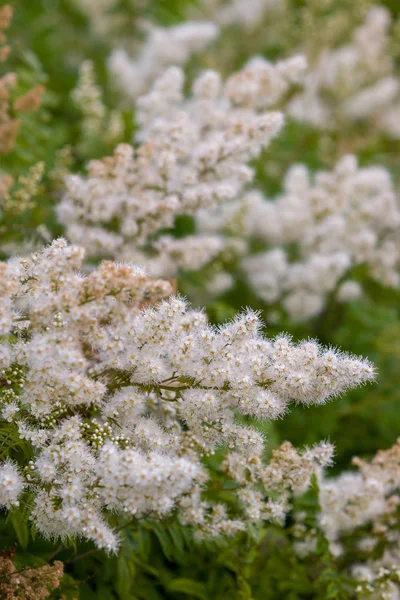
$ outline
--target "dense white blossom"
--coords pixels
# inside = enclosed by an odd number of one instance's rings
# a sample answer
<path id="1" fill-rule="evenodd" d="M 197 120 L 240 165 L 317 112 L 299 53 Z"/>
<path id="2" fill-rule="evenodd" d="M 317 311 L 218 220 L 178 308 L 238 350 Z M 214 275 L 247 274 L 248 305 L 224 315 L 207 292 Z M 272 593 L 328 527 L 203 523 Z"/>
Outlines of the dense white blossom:
<path id="1" fill-rule="evenodd" d="M 356 597 L 363 600 L 367 598 L 395 600 L 400 595 L 399 544 L 399 524 L 398 509 L 400 502 L 400 438 L 395 445 L 388 450 L 378 452 L 370 463 L 356 458 L 352 461 L 358 470 L 345 472 L 335 478 L 326 478 L 321 469 L 317 474 L 319 481 L 319 525 L 329 544 L 329 548 L 333 555 L 344 560 L 347 565 L 348 573 L 358 584 Z M 297 535 L 304 540 L 295 543 L 296 551 L 303 556 L 315 552 L 316 546 L 316 530 L 310 531 L 301 523 L 302 517 L 298 514 L 299 525 Z"/>
<path id="2" fill-rule="evenodd" d="M 126 99 L 134 100 L 141 94 L 147 92 L 157 77 L 170 65 L 183 66 L 193 54 L 202 50 L 218 36 L 218 28 L 215 23 L 203 21 L 187 21 L 181 24 L 168 28 L 154 27 L 149 31 L 148 36 L 139 53 L 133 60 L 123 48 L 115 48 L 109 58 L 108 65 L 110 75 L 115 84 L 120 90 Z"/>
<path id="3" fill-rule="evenodd" d="M 246 521 L 267 518 L 282 520 L 289 507 L 290 494 L 304 492 L 313 473 L 329 462 L 332 448 L 324 443 L 299 455 L 289 444 L 281 448 L 267 467 L 262 461 L 263 438 L 254 428 L 237 423 L 237 412 L 261 419 L 276 419 L 285 413 L 290 403 L 322 404 L 329 398 L 375 377 L 369 362 L 322 347 L 312 340 L 296 344 L 284 335 L 270 341 L 261 335 L 259 317 L 250 310 L 217 329 L 210 326 L 203 312 L 191 310 L 182 298 L 171 296 L 172 287 L 167 281 L 149 279 L 142 270 L 127 264 L 105 262 L 84 278 L 79 272 L 85 259 L 83 250 L 60 239 L 28 258 L 16 258 L 2 265 L 2 301 L 5 308 L 2 377 L 2 420 L 16 428 L 20 438 L 30 444 L 33 454 L 20 473 L 7 462 L 0 469 L 1 503 L 8 507 L 16 502 L 25 485 L 34 496 L 31 517 L 40 532 L 49 537 L 68 535 L 90 538 L 98 547 L 115 551 L 119 538 L 106 522 L 109 511 L 136 518 L 163 516 L 177 508 L 182 521 L 198 526 L 201 536 L 243 530 Z M 212 506 L 201 497 L 208 475 L 200 459 L 222 445 L 227 451 L 223 468 L 238 484 L 245 513 L 229 518 L 224 507 Z"/>
<path id="4" fill-rule="evenodd" d="M 389 172 L 380 166 L 359 167 L 355 156 L 342 157 L 332 172 L 317 172 L 313 177 L 304 165 L 294 165 L 286 175 L 283 193 L 275 199 L 266 199 L 256 190 L 245 193 L 242 198 L 211 211 L 201 211 L 198 216 L 198 230 L 204 235 L 214 236 L 231 249 L 236 238 L 249 245 L 235 244 L 242 268 L 254 290 L 268 305 L 279 301 L 294 320 L 304 320 L 319 314 L 324 307 L 328 296 L 337 293 L 339 301 L 351 301 L 363 294 L 360 284 L 352 279 L 352 273 L 362 266 L 369 277 L 388 287 L 399 288 L 400 246 L 400 210 Z M 265 246 L 265 250 L 254 254 L 248 251 L 252 240 Z"/>
<path id="5" fill-rule="evenodd" d="M 294 35 L 293 31 L 284 28 L 290 20 L 291 27 L 299 26 L 293 15 L 301 22 L 299 34 L 292 40 L 292 48 L 305 54 L 310 64 L 301 91 L 289 100 L 285 110 L 292 116 L 319 128 L 332 130 L 346 126 L 355 121 L 368 121 L 372 131 L 381 130 L 396 138 L 400 136 L 399 116 L 400 112 L 400 80 L 396 71 L 396 63 L 393 57 L 392 18 L 388 8 L 370 1 L 360 2 L 358 10 L 345 9 L 333 0 L 322 3 L 307 3 L 303 11 L 297 11 L 293 4 L 284 0 L 231 0 L 222 3 L 218 0 L 207 0 L 204 4 L 204 13 L 220 24 L 222 31 L 232 25 L 243 29 L 243 33 L 261 36 L 266 27 L 269 37 L 281 46 L 283 36 Z M 327 31 L 326 41 L 318 30 L 325 27 Z M 229 43 L 229 39 L 224 38 L 225 48 Z M 331 16 L 324 20 L 324 11 Z"/>
<path id="6" fill-rule="evenodd" d="M 374 6 L 368 13 L 363 24 L 354 30 L 349 43 L 330 49 L 324 48 L 319 57 L 313 57 L 313 65 L 307 73 L 302 91 L 292 99 L 288 106 L 288 112 L 298 119 L 306 121 L 316 126 L 329 129 L 353 120 L 370 120 L 376 128 L 382 129 L 395 138 L 400 135 L 400 128 L 398 124 L 398 117 L 400 113 L 400 80 L 396 75 L 394 62 L 390 54 L 390 41 L 389 32 L 391 25 L 391 16 L 389 11 L 381 6 Z"/>
<path id="7" fill-rule="evenodd" d="M 219 0 L 206 0 L 205 4 L 208 10 L 213 16 L 214 19 L 223 26 L 227 26 L 237 24 L 247 29 L 251 30 L 260 24 L 266 15 L 276 17 L 281 15 L 281 10 L 284 5 L 284 0 L 229 0 L 229 2 L 222 2 Z"/>
<path id="8" fill-rule="evenodd" d="M 114 15 L 112 14 L 119 0 L 70 0 L 71 3 L 78 7 L 81 12 L 87 16 L 91 27 L 96 34 L 101 36 L 109 34 L 110 29 L 112 29 L 115 19 Z"/>
<path id="9" fill-rule="evenodd" d="M 145 265 L 155 274 L 174 274 L 178 268 L 196 268 L 209 261 L 218 251 L 221 243 L 206 236 L 197 240 L 192 237 L 177 241 L 164 234 L 155 241 L 155 237 L 162 230 L 173 228 L 177 214 L 194 215 L 202 208 L 220 204 L 236 198 L 254 174 L 247 162 L 259 154 L 279 131 L 283 123 L 282 113 L 264 110 L 277 100 L 304 71 L 304 61 L 300 56 L 272 65 L 261 58 L 253 60 L 240 72 L 234 74 L 223 84 L 215 71 L 206 71 L 194 82 L 191 96 L 186 99 L 183 94 L 184 76 L 180 68 L 172 67 L 155 82 L 151 91 L 137 100 L 138 146 L 120 145 L 115 149 L 114 156 L 90 163 L 88 177 L 73 175 L 66 179 L 66 192 L 58 208 L 59 218 L 66 227 L 66 235 L 72 242 L 83 243 L 91 255 L 111 256 Z"/>
<path id="10" fill-rule="evenodd" d="M 320 523 L 334 551 L 341 552 L 341 547 L 337 543 L 342 533 L 355 529 L 371 521 L 377 524 L 380 518 L 384 519 L 395 507 L 400 498 L 398 494 L 400 486 L 400 439 L 391 449 L 379 452 L 370 463 L 357 458 L 353 458 L 353 464 L 357 467 L 357 471 L 346 472 L 333 479 L 322 479 L 320 486 L 320 500 L 321 508 Z"/>
<path id="11" fill-rule="evenodd" d="M 18 468 L 11 462 L 8 461 L 0 465 L 0 507 L 9 509 L 13 506 L 19 506 L 19 501 L 18 499 L 24 488 L 24 481 L 19 472 Z"/>

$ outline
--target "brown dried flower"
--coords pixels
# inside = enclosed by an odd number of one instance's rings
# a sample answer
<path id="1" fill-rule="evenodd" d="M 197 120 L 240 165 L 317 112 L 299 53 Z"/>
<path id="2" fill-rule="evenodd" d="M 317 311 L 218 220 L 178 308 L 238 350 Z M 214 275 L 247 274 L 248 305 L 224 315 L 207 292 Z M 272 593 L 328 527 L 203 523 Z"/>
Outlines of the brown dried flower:
<path id="1" fill-rule="evenodd" d="M 45 88 L 41 85 L 36 85 L 25 94 L 16 99 L 13 107 L 16 112 L 31 112 L 37 110 L 41 105 L 42 98 Z"/>
<path id="2" fill-rule="evenodd" d="M 7 550 L 0 552 L 0 595 L 3 600 L 44 600 L 50 596 L 51 592 L 59 586 L 63 572 L 64 566 L 62 562 L 56 561 L 51 565 L 46 565 L 39 567 L 28 567 L 18 571 L 13 563 L 13 559 L 15 555 L 15 547 Z"/>

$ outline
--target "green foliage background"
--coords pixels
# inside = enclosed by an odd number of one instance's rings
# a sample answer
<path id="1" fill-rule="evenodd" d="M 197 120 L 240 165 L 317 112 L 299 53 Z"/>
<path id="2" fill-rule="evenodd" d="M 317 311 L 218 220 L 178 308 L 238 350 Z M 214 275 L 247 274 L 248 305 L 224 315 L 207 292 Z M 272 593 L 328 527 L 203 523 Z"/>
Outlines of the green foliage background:
<path id="1" fill-rule="evenodd" d="M 9 516 L 0 515 L 0 546 L 5 549 L 17 541 L 17 567 L 22 568 L 44 564 L 55 557 L 65 562 L 66 575 L 61 588 L 52 597 L 85 600 L 180 600 L 201 599 L 264 600 L 337 599 L 354 597 L 343 574 L 344 565 L 331 557 L 322 536 L 314 559 L 302 560 L 294 554 L 292 522 L 282 528 L 266 524 L 231 539 L 198 544 L 190 532 L 173 521 L 166 524 L 145 521 L 125 525 L 123 549 L 118 557 L 109 557 L 87 545 L 67 540 L 59 546 L 36 537 L 23 511 L 14 510 Z M 1 71 L 16 70 L 20 79 L 14 94 L 20 95 L 39 82 L 46 86 L 43 105 L 38 112 L 24 115 L 16 149 L 8 155 L 0 157 L 0 169 L 17 177 L 40 159 L 46 162 L 46 177 L 35 209 L 10 220 L 9 214 L 2 214 L 0 221 L 2 241 L 19 242 L 29 237 L 39 224 L 45 223 L 54 236 L 63 233 L 54 216 L 54 207 L 61 193 L 60 188 L 49 175 L 54 167 L 58 151 L 67 145 L 72 148 L 73 170 L 82 170 L 89 159 L 103 156 L 112 151 L 103 140 L 82 138 L 80 116 L 69 95 L 76 85 L 79 66 L 84 58 L 93 60 L 106 105 L 112 109 L 118 99 L 108 82 L 105 63 L 116 37 L 96 35 L 87 18 L 71 0 L 15 0 L 12 4 L 15 15 L 8 35 L 13 52 Z M 269 336 L 285 329 L 296 338 L 315 337 L 321 341 L 370 358 L 378 368 L 378 381 L 376 385 L 350 393 L 322 407 L 308 409 L 296 408 L 283 420 L 272 425 L 258 424 L 269 440 L 268 452 L 286 439 L 298 447 L 326 438 L 335 443 L 337 451 L 334 473 L 349 467 L 352 456 L 371 457 L 378 449 L 389 447 L 400 433 L 400 295 L 365 280 L 363 273 L 358 273 L 369 291 L 363 299 L 348 306 L 331 304 L 318 319 L 300 326 L 287 321 L 267 329 Z M 285 130 L 256 164 L 256 184 L 268 194 L 279 192 L 282 175 L 290 164 L 301 160 L 312 168 L 332 167 L 340 151 L 340 141 L 350 137 L 346 130 L 324 135 L 307 126 L 289 122 Z M 298 34 L 296 28 L 307 0 L 292 0 L 292 29 L 281 44 L 269 44 L 267 35 L 254 41 L 227 31 L 217 45 L 192 60 L 188 72 L 195 73 L 203 66 L 211 66 L 226 72 L 241 65 L 254 50 L 272 59 L 290 54 L 290 47 Z M 121 0 L 116 9 L 126 16 L 121 29 L 114 35 L 139 41 L 138 19 L 145 17 L 164 26 L 178 22 L 191 10 L 202 11 L 202 0 Z M 363 139 L 358 151 L 361 164 L 381 164 L 390 169 L 396 182 L 400 180 L 400 158 L 398 144 L 383 136 L 368 137 L 362 129 L 350 134 Z M 209 318 L 216 323 L 226 320 L 244 306 L 259 307 L 268 323 L 268 311 L 239 277 L 235 289 L 208 306 Z M 316 485 L 300 502 L 312 523 L 318 508 Z M 182 277 L 180 285 L 183 292 L 193 285 L 201 289 L 204 273 Z M 134 118 L 132 110 L 124 109 L 125 131 L 120 141 L 131 141 Z M 11 427 L 0 426 L 0 448 L 9 447 L 14 432 Z M 181 219 L 177 225 L 177 234 L 187 232 L 192 225 L 190 219 Z M 400 3 L 396 0 L 386 0 L 395 18 L 400 16 Z M 220 457 L 216 456 L 210 465 L 217 478 Z M 29 452 L 15 442 L 13 454 Z M 350 10 L 351 1 L 342 0 L 343 10 Z"/>

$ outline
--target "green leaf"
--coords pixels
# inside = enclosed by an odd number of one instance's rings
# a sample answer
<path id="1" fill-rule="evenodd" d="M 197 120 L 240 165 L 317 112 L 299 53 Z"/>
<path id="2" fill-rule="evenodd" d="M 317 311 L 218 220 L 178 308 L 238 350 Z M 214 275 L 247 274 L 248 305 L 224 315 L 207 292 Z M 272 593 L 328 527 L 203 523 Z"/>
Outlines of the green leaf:
<path id="1" fill-rule="evenodd" d="M 109 600 L 111 596 L 112 598 L 112 593 L 109 586 L 103 585 L 97 586 L 96 584 L 96 592 L 97 600 Z"/>
<path id="2" fill-rule="evenodd" d="M 179 554 L 183 554 L 184 552 L 185 541 L 183 536 L 181 527 L 176 523 L 175 523 L 169 527 L 168 530 L 173 542 L 174 546 L 176 550 Z"/>
<path id="3" fill-rule="evenodd" d="M 238 599 L 241 600 L 252 600 L 252 591 L 250 586 L 246 580 L 240 575 L 239 574 L 237 578 L 238 588 Z"/>
<path id="4" fill-rule="evenodd" d="M 132 562 L 124 556 L 120 555 L 117 560 L 117 567 L 116 590 L 121 600 L 130 600 L 131 596 L 130 592 L 134 576 L 134 566 Z"/>
<path id="5" fill-rule="evenodd" d="M 343 597 L 341 594 L 341 591 L 339 587 L 336 583 L 332 583 L 327 587 L 327 592 L 326 599 L 332 600 L 336 600 Z"/>
<path id="6" fill-rule="evenodd" d="M 180 592 L 185 593 L 190 596 L 194 598 L 199 598 L 203 600 L 207 599 L 206 589 L 204 584 L 195 581 L 190 579 L 180 578 L 173 580 L 167 584 L 167 590 L 173 592 Z"/>
<path id="7" fill-rule="evenodd" d="M 172 541 L 166 530 L 162 525 L 158 523 L 154 523 L 151 528 L 158 540 L 162 548 L 163 553 L 168 560 L 173 561 L 173 546 Z"/>
<path id="8" fill-rule="evenodd" d="M 159 570 L 149 564 L 145 562 L 140 560 L 137 556 L 133 555 L 132 558 L 135 562 L 144 572 L 148 573 L 154 577 L 157 578 L 161 575 L 160 574 Z"/>
<path id="9" fill-rule="evenodd" d="M 147 560 L 150 553 L 151 547 L 151 541 L 149 532 L 144 529 L 144 527 L 139 527 L 138 531 L 134 533 L 133 537 L 137 547 L 137 551 L 141 559 Z"/>
<path id="10" fill-rule="evenodd" d="M 77 600 L 82 597 L 78 588 L 78 583 L 70 574 L 64 573 L 59 591 L 61 597 L 66 600 Z M 102 597 L 98 596 L 99 600 L 106 600 Z"/>
<path id="11" fill-rule="evenodd" d="M 19 543 L 23 550 L 26 550 L 29 542 L 29 530 L 28 525 L 21 510 L 14 510 L 10 515 L 10 519 L 15 532 Z"/>

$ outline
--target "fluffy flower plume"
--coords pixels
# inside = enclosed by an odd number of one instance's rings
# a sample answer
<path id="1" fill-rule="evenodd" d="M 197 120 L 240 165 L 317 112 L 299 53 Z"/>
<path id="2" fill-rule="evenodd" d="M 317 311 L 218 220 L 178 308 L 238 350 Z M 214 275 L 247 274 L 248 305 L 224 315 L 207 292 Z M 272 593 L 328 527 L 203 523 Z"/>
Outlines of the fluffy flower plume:
<path id="1" fill-rule="evenodd" d="M 118 3 L 117 0 L 71 0 L 72 4 L 75 4 L 78 9 L 88 18 L 91 27 L 95 33 L 95 34 L 100 36 L 109 35 L 115 25 L 119 23 L 119 14 L 116 18 L 113 13 Z"/>
<path id="2" fill-rule="evenodd" d="M 202 50 L 218 36 L 218 28 L 214 22 L 188 21 L 181 24 L 167 28 L 158 27 L 151 29 L 145 42 L 138 56 L 134 59 L 130 58 L 126 51 L 121 48 L 114 49 L 108 61 L 109 72 L 116 85 L 122 93 L 125 99 L 134 100 L 141 94 L 147 92 L 156 78 L 170 65 L 183 66 L 193 54 Z"/>
<path id="3" fill-rule="evenodd" d="M 320 504 L 319 525 L 328 542 L 333 555 L 342 559 L 347 566 L 349 576 L 358 583 L 356 597 L 362 599 L 366 598 L 395 600 L 400 594 L 399 545 L 399 519 L 398 510 L 400 502 L 400 438 L 395 445 L 388 450 L 378 452 L 370 463 L 354 457 L 353 463 L 357 470 L 343 473 L 336 478 L 330 479 L 324 477 L 321 469 L 318 473 L 319 481 L 319 500 Z M 316 551 L 315 528 L 307 537 L 305 543 L 297 544 L 297 549 L 302 555 Z M 299 533 L 304 532 L 304 527 L 300 526 Z"/>
<path id="4" fill-rule="evenodd" d="M 183 94 L 184 74 L 178 67 L 171 68 L 156 81 L 151 91 L 137 100 L 138 146 L 119 145 L 112 157 L 90 162 L 88 177 L 71 176 L 66 179 L 67 190 L 58 209 L 60 221 L 66 226 L 66 235 L 72 242 L 83 243 L 91 255 L 113 256 L 145 265 L 155 275 L 174 276 L 179 269 L 194 269 L 203 267 L 221 251 L 221 242 L 213 236 L 195 234 L 178 240 L 160 231 L 173 228 L 177 215 L 195 215 L 202 209 L 226 203 L 238 197 L 254 173 L 247 163 L 265 148 L 282 127 L 283 117 L 279 112 L 265 110 L 277 103 L 303 75 L 305 66 L 303 57 L 297 56 L 273 65 L 260 57 L 252 59 L 243 70 L 235 73 L 223 84 L 217 72 L 205 71 L 194 82 L 191 95 L 186 99 Z"/>
<path id="5" fill-rule="evenodd" d="M 177 508 L 183 522 L 197 524 L 203 536 L 236 531 L 248 520 L 268 517 L 282 520 L 291 493 L 299 493 L 306 488 L 313 472 L 330 461 L 331 447 L 323 444 L 300 455 L 289 446 L 283 447 L 267 468 L 262 463 L 263 439 L 255 429 L 237 424 L 236 413 L 272 420 L 284 414 L 290 402 L 319 404 L 349 388 L 374 378 L 373 367 L 366 361 L 321 348 L 314 340 L 295 344 L 285 335 L 270 341 L 261 335 L 259 318 L 250 310 L 218 329 L 209 326 L 203 313 L 189 309 L 184 300 L 172 296 L 169 282 L 149 279 L 141 270 L 129 265 L 105 262 L 85 278 L 79 272 L 84 256 L 83 250 L 58 239 L 39 253 L 2 264 L 2 336 L 2 418 L 32 447 L 32 457 L 19 472 L 10 462 L 2 465 L 0 473 L 0 501 L 4 507 L 14 505 L 26 485 L 34 496 L 31 518 L 44 536 L 78 535 L 91 540 L 99 547 L 115 551 L 119 539 L 106 521 L 110 512 L 136 518 L 162 516 Z M 208 476 L 200 459 L 222 445 L 228 450 L 224 465 L 227 475 L 238 482 L 245 513 L 229 518 L 224 507 L 208 505 L 201 497 Z M 282 500 L 270 499 L 279 492 Z"/>
<path id="6" fill-rule="evenodd" d="M 282 13 L 284 6 L 283 0 L 231 0 L 227 3 L 220 0 L 206 0 L 205 4 L 208 10 L 216 21 L 223 26 L 238 25 L 250 30 L 256 27 L 263 21 L 266 14 L 270 17 L 276 13 L 279 17 Z"/>
<path id="7" fill-rule="evenodd" d="M 393 30 L 396 26 L 388 9 L 369 0 L 356 3 L 327 0 L 323 2 L 306 2 L 304 9 L 298 10 L 293 3 L 282 0 L 231 0 L 222 3 L 218 0 L 207 0 L 204 12 L 221 26 L 223 35 L 225 28 L 234 25 L 242 29 L 244 36 L 258 36 L 260 44 L 266 31 L 271 40 L 285 49 L 282 39 L 291 36 L 290 47 L 305 54 L 310 65 L 301 91 L 291 98 L 286 107 L 288 114 L 321 129 L 332 131 L 361 121 L 369 126 L 371 131 L 384 131 L 387 135 L 398 138 L 400 134 L 399 118 L 400 110 L 400 83 L 393 54 Z M 234 36 L 224 38 L 224 48 Z"/>
<path id="8" fill-rule="evenodd" d="M 316 126 L 329 129 L 342 123 L 366 119 L 392 136 L 398 137 L 400 133 L 399 121 L 400 107 L 400 83 L 395 71 L 395 64 L 390 54 L 390 38 L 391 16 L 388 10 L 381 6 L 374 6 L 368 13 L 363 24 L 354 30 L 349 43 L 322 52 L 319 57 L 313 57 L 313 65 L 306 77 L 303 91 L 291 100 L 287 110 L 295 117 L 308 122 Z"/>
<path id="9" fill-rule="evenodd" d="M 71 97 L 81 115 L 81 122 L 80 124 L 82 137 L 96 136 L 107 142 L 112 143 L 121 138 L 123 131 L 123 122 L 121 114 L 118 110 L 114 110 L 108 111 L 102 100 L 102 89 L 97 85 L 94 66 L 91 60 L 85 60 L 80 67 L 78 80 L 76 88 L 71 92 Z"/>
<path id="10" fill-rule="evenodd" d="M 368 276 L 386 286 L 398 288 L 400 260 L 399 246 L 400 224 L 400 210 L 389 173 L 382 167 L 359 167 L 355 156 L 342 157 L 332 172 L 317 172 L 313 178 L 305 166 L 299 165 L 292 167 L 285 178 L 283 194 L 274 200 L 265 199 L 258 191 L 251 191 L 238 200 L 216 210 L 200 213 L 198 219 L 200 232 L 242 256 L 242 268 L 256 293 L 269 305 L 279 301 L 293 320 L 305 320 L 321 312 L 329 295 L 336 294 L 340 301 L 353 300 L 362 294 L 361 285 L 351 277 L 357 274 L 356 269 L 363 266 Z M 264 252 L 250 254 L 248 249 L 254 241 L 267 247 Z"/>
<path id="11" fill-rule="evenodd" d="M 19 505 L 18 499 L 21 494 L 24 487 L 24 482 L 16 466 L 10 462 L 5 462 L 0 467 L 0 506 L 8 508 Z"/>

